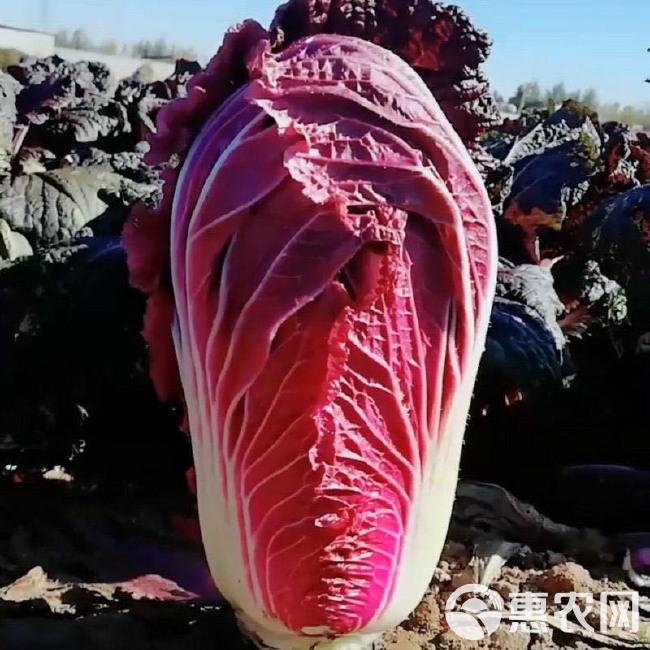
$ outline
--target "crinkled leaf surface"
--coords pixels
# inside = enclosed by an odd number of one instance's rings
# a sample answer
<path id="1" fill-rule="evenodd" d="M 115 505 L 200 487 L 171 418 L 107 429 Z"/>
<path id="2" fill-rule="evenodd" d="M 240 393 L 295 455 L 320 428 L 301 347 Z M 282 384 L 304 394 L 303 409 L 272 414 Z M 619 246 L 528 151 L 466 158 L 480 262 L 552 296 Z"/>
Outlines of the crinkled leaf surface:
<path id="1" fill-rule="evenodd" d="M 592 115 L 579 105 L 567 102 L 563 108 L 555 112 L 516 143 L 505 158 L 504 163 L 513 167 L 512 185 L 507 186 L 508 194 L 503 203 L 503 217 L 508 221 L 519 226 L 532 238 L 540 227 L 560 229 L 569 209 L 580 201 L 588 190 L 590 178 L 599 170 L 602 139 Z"/>
<path id="2" fill-rule="evenodd" d="M 173 186 L 168 175 L 167 200 L 159 212 L 136 211 L 125 232 L 133 283 L 151 293 L 145 331 L 152 346 L 152 370 L 163 393 L 170 387 L 170 354 L 178 365 L 195 453 L 197 488 L 204 543 L 218 588 L 233 602 L 247 628 L 282 647 L 305 647 L 325 637 L 357 633 L 375 634 L 402 620 L 422 596 L 434 566 L 450 512 L 463 428 L 488 317 L 495 272 L 494 226 L 486 193 L 467 151 L 418 74 L 388 51 L 356 38 L 322 34 L 301 40 L 273 55 L 258 26 L 249 22 L 229 35 L 223 49 L 183 102 L 164 108 L 151 149 L 158 157 L 173 134 L 185 139 L 182 123 L 195 110 L 207 120 L 193 141 Z M 247 60 L 249 82 L 229 96 L 222 83 Z M 164 335 L 173 320 L 173 350 Z M 216 101 L 212 113 L 198 103 Z M 227 547 L 237 555 L 225 558 L 220 550 Z M 245 58 L 233 58 L 240 47 Z"/>
<path id="3" fill-rule="evenodd" d="M 322 2 L 315 0 L 290 0 L 279 7 L 270 29 L 273 48 L 280 50 L 297 39 L 314 34 L 325 33 L 355 36 L 379 45 L 397 54 L 417 71 L 433 94 L 456 131 L 466 144 L 473 143 L 477 136 L 499 121 L 499 111 L 481 67 L 489 54 L 491 42 L 487 34 L 475 26 L 460 7 L 429 0 L 381 0 L 359 3 L 337 0 Z"/>
<path id="4" fill-rule="evenodd" d="M 583 231 L 587 239 L 590 252 L 598 260 L 607 260 L 609 266 L 619 267 L 619 272 L 615 275 L 620 276 L 626 264 L 638 263 L 647 268 L 650 258 L 650 185 L 645 185 L 620 194 L 604 203 L 583 223 Z"/>
<path id="5" fill-rule="evenodd" d="M 137 197 L 143 199 L 156 188 L 136 184 L 115 173 L 91 168 L 68 168 L 20 176 L 11 182 L 7 181 L 0 187 L 0 216 L 15 230 L 25 235 L 33 245 L 38 246 L 69 240 L 82 228 L 105 212 L 109 205 L 108 197 L 134 191 Z"/>
<path id="6" fill-rule="evenodd" d="M 21 86 L 10 76 L 0 70 L 0 178 L 10 171 L 11 163 L 14 151 L 14 132 L 17 114 L 16 105 L 16 96 Z"/>

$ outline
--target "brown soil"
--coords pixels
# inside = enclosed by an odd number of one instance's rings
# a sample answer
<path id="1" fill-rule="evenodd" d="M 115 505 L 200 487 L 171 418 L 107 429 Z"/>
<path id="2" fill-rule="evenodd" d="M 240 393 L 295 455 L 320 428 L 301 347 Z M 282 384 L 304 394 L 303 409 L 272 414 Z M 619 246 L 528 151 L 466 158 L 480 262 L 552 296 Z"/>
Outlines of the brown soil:
<path id="1" fill-rule="evenodd" d="M 3 498 L 0 502 L 0 650 L 242 650 L 249 647 L 242 639 L 228 607 L 217 605 L 212 597 L 191 598 L 189 583 L 199 584 L 201 571 L 205 571 L 201 554 L 174 530 L 169 513 L 178 511 L 178 504 L 165 499 L 110 500 L 79 494 L 65 486 L 48 481 L 47 485 L 2 487 Z M 609 643 L 552 630 L 548 636 L 525 632 L 511 632 L 507 620 L 488 639 L 478 642 L 462 640 L 446 626 L 443 607 L 449 594 L 460 585 L 476 582 L 470 546 L 448 542 L 429 592 L 411 617 L 399 628 L 386 635 L 381 645 L 386 650 L 413 650 L 417 648 L 435 648 L 441 650 L 530 650 L 617 647 Z M 511 592 L 527 590 L 549 593 L 549 603 L 556 592 L 627 589 L 621 572 L 615 565 L 595 566 L 588 569 L 555 552 L 531 553 L 505 566 L 492 586 L 507 601 Z M 141 569 L 142 544 L 147 558 L 160 554 L 173 559 Z M 200 567 L 190 579 L 173 573 L 176 565 Z M 137 540 L 135 553 L 130 540 Z"/>
<path id="2" fill-rule="evenodd" d="M 419 647 L 440 650 L 579 650 L 591 648 L 627 647 L 614 640 L 607 642 L 597 639 L 581 638 L 575 634 L 567 634 L 552 628 L 547 633 L 512 631 L 510 621 L 503 622 L 493 634 L 481 641 L 471 641 L 462 639 L 447 627 L 444 617 L 445 603 L 452 591 L 463 584 L 475 582 L 473 570 L 469 566 L 469 552 L 467 548 L 452 542 L 448 542 L 430 591 L 408 621 L 399 628 L 386 635 L 385 650 L 414 650 Z M 530 592 L 547 594 L 548 612 L 558 611 L 562 607 L 553 605 L 553 598 L 556 593 L 577 592 L 593 593 L 596 602 L 601 591 L 629 591 L 631 587 L 623 582 L 620 570 L 615 566 L 599 567 L 596 571 L 605 577 L 596 580 L 586 568 L 555 554 L 538 554 L 535 558 L 538 568 L 523 568 L 504 566 L 498 580 L 490 586 L 501 595 L 507 604 L 512 593 Z M 587 621 L 597 629 L 599 618 L 597 614 L 586 617 Z"/>

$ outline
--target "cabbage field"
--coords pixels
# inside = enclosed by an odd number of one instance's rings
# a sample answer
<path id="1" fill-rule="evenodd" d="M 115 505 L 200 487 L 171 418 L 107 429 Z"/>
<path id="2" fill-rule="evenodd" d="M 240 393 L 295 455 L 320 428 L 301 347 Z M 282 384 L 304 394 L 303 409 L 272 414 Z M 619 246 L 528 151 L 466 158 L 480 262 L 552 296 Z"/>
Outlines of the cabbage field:
<path id="1" fill-rule="evenodd" d="M 380 629 L 373 648 L 389 650 L 480 648 L 629 648 L 650 644 L 650 137 L 573 100 L 503 119 L 482 68 L 492 48 L 490 38 L 457 7 L 426 0 L 360 2 L 289 0 L 267 29 L 252 20 L 233 29 L 208 67 L 180 59 L 171 78 L 154 82 L 144 71 L 118 81 L 102 63 L 26 58 L 0 75 L 0 650 L 245 649 L 256 639 L 242 619 L 264 630 L 268 608 L 289 628 L 321 614 L 344 634 L 370 610 L 362 588 L 371 573 L 381 584 L 371 593 L 401 611 L 396 593 L 408 592 L 409 551 L 388 568 L 366 559 L 380 546 L 373 536 L 358 541 L 364 534 L 325 499 L 346 500 L 346 517 L 372 503 L 368 487 L 378 475 L 400 495 L 385 507 L 404 513 L 389 534 L 404 539 L 411 516 L 446 542 L 421 603 Z M 443 607 L 456 588 L 481 581 L 507 601 L 513 592 L 545 593 L 552 612 L 556 593 L 637 592 L 638 628 L 598 630 L 598 607 L 587 618 L 592 628 L 571 617 L 563 630 L 551 615 L 547 631 L 511 630 L 508 614 L 486 639 L 461 639 L 450 627 Z M 276 471 L 292 494 L 263 493 L 257 529 L 242 533 L 243 544 L 272 546 L 288 517 L 318 520 L 313 538 L 299 526 L 280 551 L 261 555 L 214 543 L 220 527 L 254 525 L 255 485 Z M 459 472 L 452 458 L 431 472 L 431 486 L 448 480 L 456 497 L 418 501 L 417 458 L 428 458 L 448 436 L 462 443 Z M 359 418 L 324 409 L 307 453 L 291 432 L 296 409 L 323 399 L 343 393 Z M 237 317 L 268 284 L 258 267 L 276 262 L 285 283 L 238 329 Z M 354 332 L 396 343 L 373 349 L 377 368 L 340 334 L 360 309 L 364 315 Z M 326 592 L 295 604 L 323 563 L 309 564 L 313 545 L 327 546 Z M 304 542 L 306 551 L 290 556 L 305 575 L 273 575 L 273 559 Z M 324 488 L 293 499 L 324 456 L 330 459 Z M 274 230 L 246 227 L 237 219 L 248 210 L 251 219 L 274 218 Z M 259 385 L 247 379 L 261 361 L 265 340 L 273 341 Z M 407 437 L 419 409 L 438 423 Z M 269 419 L 253 411 L 262 402 L 278 424 L 256 449 Z M 219 209 L 234 223 L 225 234 L 208 221 Z M 338 300 L 348 301 L 346 324 L 330 319 Z M 381 319 L 368 306 L 380 295 L 391 295 Z M 465 310 L 433 313 L 443 300 L 465 304 Z M 210 453 L 228 478 L 211 482 Z M 380 452 L 384 424 L 397 449 Z M 351 254 L 346 238 L 351 230 L 365 245 Z M 254 451 L 239 460 L 240 441 L 248 434 Z M 448 350 L 438 366 L 421 350 Z M 280 650 L 310 647 L 300 634 Z M 362 432 L 349 443 L 341 421 Z M 344 203 L 350 220 L 330 225 Z M 301 461 L 300 473 L 282 475 L 281 468 Z M 427 535 L 410 546 L 427 556 Z M 354 470 L 343 471 L 343 439 Z M 228 407 L 223 413 L 209 402 L 216 393 Z M 231 169 L 219 158 L 226 150 L 238 162 Z M 392 592 L 382 571 L 399 573 Z M 434 230 L 416 220 L 429 209 Z M 349 575 L 344 558 L 363 567 Z M 310 225 L 297 228 L 306 209 Z M 249 414 L 258 433 L 246 432 Z M 292 383 L 293 366 L 305 368 Z M 433 114 L 436 129 L 422 127 Z"/>

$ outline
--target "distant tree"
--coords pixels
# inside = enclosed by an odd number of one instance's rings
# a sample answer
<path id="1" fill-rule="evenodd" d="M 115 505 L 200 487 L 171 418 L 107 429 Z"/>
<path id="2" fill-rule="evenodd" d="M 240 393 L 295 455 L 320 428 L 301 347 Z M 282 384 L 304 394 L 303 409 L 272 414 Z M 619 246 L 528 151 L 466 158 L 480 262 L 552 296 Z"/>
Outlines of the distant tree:
<path id="1" fill-rule="evenodd" d="M 132 51 L 132 55 L 138 57 L 143 58 L 147 58 L 150 56 L 151 48 L 151 42 L 148 40 L 142 40 L 137 42 L 133 46 Z"/>
<path id="2" fill-rule="evenodd" d="M 543 99 L 539 84 L 537 81 L 532 81 L 524 84 L 520 84 L 517 88 L 514 95 L 509 99 L 509 103 L 513 104 L 519 110 L 528 107 L 540 107 L 544 105 L 544 99 Z"/>
<path id="3" fill-rule="evenodd" d="M 107 39 L 100 44 L 98 48 L 100 52 L 113 55 L 117 55 L 120 51 L 120 46 L 116 40 L 112 39 Z"/>
<path id="4" fill-rule="evenodd" d="M 164 58 L 170 54 L 172 49 L 163 38 L 159 38 L 151 44 L 151 49 L 148 55 L 152 58 Z"/>
<path id="5" fill-rule="evenodd" d="M 70 32 L 66 29 L 58 31 L 55 35 L 55 46 L 72 49 L 87 50 L 92 51 L 98 49 L 89 36 L 83 29 L 78 28 Z"/>
<path id="6" fill-rule="evenodd" d="M 626 105 L 621 109 L 620 114 L 618 119 L 622 122 L 629 125 L 637 125 L 642 124 L 644 120 L 644 116 L 641 110 L 630 105 Z"/>
<path id="7" fill-rule="evenodd" d="M 84 30 L 79 28 L 74 30 L 70 36 L 69 41 L 68 47 L 79 50 L 91 50 L 93 47 L 93 42 Z"/>
<path id="8" fill-rule="evenodd" d="M 181 50 L 179 50 L 176 58 L 182 58 L 188 60 L 198 60 L 198 54 L 196 50 L 192 48 L 184 48 Z"/>
<path id="9" fill-rule="evenodd" d="M 536 107 L 547 108 L 552 111 L 560 102 L 570 99 L 582 102 L 597 112 L 601 122 L 610 121 L 617 121 L 632 126 L 640 126 L 646 129 L 650 128 L 650 105 L 644 106 L 623 105 L 617 102 L 609 103 L 600 103 L 596 89 L 592 88 L 577 90 L 567 91 L 563 83 L 557 83 L 549 89 L 541 91 L 537 82 L 528 82 L 519 85 L 514 95 L 508 100 L 519 109 Z"/>
<path id="10" fill-rule="evenodd" d="M 517 88 L 513 96 L 508 99 L 509 103 L 515 105 L 518 109 L 523 108 L 523 105 L 525 97 L 525 89 L 524 84 L 520 84 Z"/>
<path id="11" fill-rule="evenodd" d="M 159 38 L 154 41 L 143 39 L 131 45 L 118 43 L 114 38 L 107 39 L 98 44 L 94 43 L 88 34 L 79 27 L 71 32 L 67 30 L 61 30 L 55 34 L 55 45 L 61 47 L 99 52 L 109 54 L 118 54 L 140 58 L 145 58 L 174 60 L 180 58 L 195 60 L 197 56 L 196 52 L 190 48 L 170 44 L 163 38 Z"/>
<path id="12" fill-rule="evenodd" d="M 559 104 L 564 101 L 568 98 L 568 94 L 565 87 L 564 83 L 561 82 L 554 85 L 547 93 L 548 97 L 556 104 Z"/>
<path id="13" fill-rule="evenodd" d="M 599 100 L 597 91 L 593 88 L 587 88 L 582 95 L 581 100 L 583 103 L 596 110 L 598 109 L 599 105 Z"/>
<path id="14" fill-rule="evenodd" d="M 526 90 L 527 84 L 520 84 L 517 88 L 514 95 L 510 98 L 509 102 L 517 106 L 523 106 L 526 100 L 526 96 L 527 92 Z"/>
<path id="15" fill-rule="evenodd" d="M 609 103 L 601 104 L 598 109 L 600 118 L 605 121 L 612 120 L 617 120 L 620 114 L 621 109 L 621 105 L 616 102 L 614 103 Z"/>
<path id="16" fill-rule="evenodd" d="M 190 49 L 168 44 L 164 39 L 160 38 L 155 41 L 145 40 L 140 41 L 134 44 L 132 50 L 132 55 L 141 58 L 164 59 L 172 60 L 180 58 L 185 58 L 196 59 L 196 53 Z"/>
<path id="17" fill-rule="evenodd" d="M 55 35 L 55 45 L 59 47 L 69 47 L 70 40 L 70 36 L 68 31 L 64 29 L 65 30 L 59 30 Z"/>

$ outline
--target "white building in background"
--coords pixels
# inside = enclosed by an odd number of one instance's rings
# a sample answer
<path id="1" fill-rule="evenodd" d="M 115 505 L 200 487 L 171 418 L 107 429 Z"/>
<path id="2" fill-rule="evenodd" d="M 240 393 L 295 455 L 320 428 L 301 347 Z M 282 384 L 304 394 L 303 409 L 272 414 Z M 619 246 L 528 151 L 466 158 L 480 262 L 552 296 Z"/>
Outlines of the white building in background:
<path id="1" fill-rule="evenodd" d="M 120 80 L 133 74 L 137 69 L 146 64 L 150 68 L 154 80 L 166 79 L 174 70 L 174 64 L 168 61 L 134 58 L 75 49 L 56 47 L 54 35 L 46 32 L 16 28 L 0 24 L 0 49 L 14 49 L 33 57 L 47 57 L 55 54 L 68 61 L 97 61 L 107 65 L 116 79 Z"/>
<path id="2" fill-rule="evenodd" d="M 4 25 L 0 25 L 0 49 L 14 49 L 25 53 L 31 56 L 42 57 L 49 56 L 54 53 L 55 45 L 55 40 L 54 35 L 40 31 L 16 28 Z"/>

